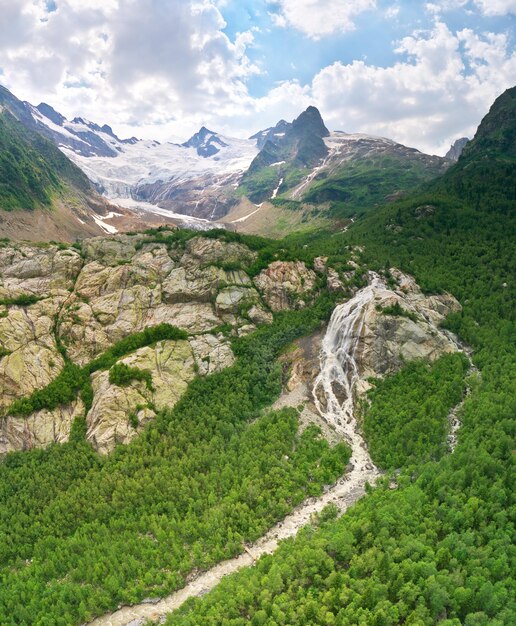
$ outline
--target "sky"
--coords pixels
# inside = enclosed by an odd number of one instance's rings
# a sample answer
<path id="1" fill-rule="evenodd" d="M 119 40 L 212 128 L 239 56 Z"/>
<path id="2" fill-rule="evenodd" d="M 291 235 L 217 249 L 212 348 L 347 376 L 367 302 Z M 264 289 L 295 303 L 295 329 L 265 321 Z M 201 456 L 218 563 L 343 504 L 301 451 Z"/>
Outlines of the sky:
<path id="1" fill-rule="evenodd" d="M 452 141 L 463 136 L 471 136 L 496 97 L 516 83 L 516 0 L 242 0 L 0 0 L 0 82 L 17 96 L 36 105 L 43 100 L 70 119 L 77 116 L 111 126 L 119 136 L 184 141 L 202 125 L 229 136 L 246 137 L 283 119 L 290 121 L 310 104 L 318 107 L 329 129 L 385 136 L 428 153 L 444 154 Z"/>

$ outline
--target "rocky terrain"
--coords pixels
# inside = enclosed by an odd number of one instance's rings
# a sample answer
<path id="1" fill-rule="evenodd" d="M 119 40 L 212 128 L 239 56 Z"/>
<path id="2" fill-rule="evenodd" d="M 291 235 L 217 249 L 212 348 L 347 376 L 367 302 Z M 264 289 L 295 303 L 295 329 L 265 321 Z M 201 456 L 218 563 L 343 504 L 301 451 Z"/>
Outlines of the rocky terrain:
<path id="1" fill-rule="evenodd" d="M 138 379 L 125 386 L 114 384 L 106 368 L 91 374 L 93 399 L 86 415 L 87 438 L 102 454 L 111 451 L 117 443 L 128 443 L 160 409 L 173 406 L 196 375 L 208 375 L 234 363 L 229 336 L 252 332 L 259 324 L 271 322 L 274 312 L 309 306 L 317 287 L 317 277 L 324 277 L 331 291 L 349 293 L 347 282 L 354 272 L 341 275 L 326 264 L 326 258 L 315 259 L 313 270 L 300 261 L 274 261 L 252 278 L 246 270 L 256 259 L 256 253 L 242 244 L 198 236 L 182 245 L 159 243 L 150 235 L 119 236 L 85 240 L 81 246 L 4 244 L 0 251 L 0 403 L 3 416 L 0 423 L 0 453 L 67 441 L 75 418 L 84 415 L 85 407 L 80 397 L 66 405 L 22 415 L 8 415 L 11 403 L 49 385 L 60 373 L 68 360 L 82 368 L 121 340 L 147 328 L 166 323 L 187 331 L 184 339 L 159 341 L 125 354 L 118 362 L 137 371 L 150 372 L 151 380 Z M 436 357 L 455 348 L 453 341 L 437 327 L 440 321 L 459 304 L 450 296 L 424 296 L 412 279 L 392 269 L 395 291 L 382 284 L 374 287 L 368 302 L 361 308 L 362 322 L 357 329 L 356 357 L 362 382 L 358 389 L 365 390 L 367 377 L 387 374 L 399 368 L 405 360 Z M 395 305 L 402 307 L 395 316 L 383 314 Z"/>
<path id="2" fill-rule="evenodd" d="M 58 346 L 64 346 L 71 362 L 82 367 L 120 340 L 147 327 L 165 323 L 184 329 L 188 334 L 188 340 L 162 341 L 139 349 L 120 360 L 127 366 L 152 372 L 152 390 L 141 381 L 134 381 L 128 388 L 110 384 L 107 370 L 92 374 L 93 402 L 87 416 L 87 437 L 100 452 L 108 452 L 118 443 L 129 442 L 157 410 L 175 403 L 195 375 L 207 375 L 231 364 L 234 358 L 228 339 L 219 329 L 230 329 L 230 334 L 250 333 L 258 324 L 272 321 L 271 310 L 304 305 L 310 298 L 314 273 L 301 263 L 281 263 L 259 275 L 254 282 L 244 270 L 222 269 L 230 264 L 246 267 L 255 260 L 256 254 L 243 245 L 199 237 L 189 240 L 185 247 L 153 243 L 151 235 L 124 236 L 85 240 L 81 248 L 52 245 L 5 244 L 0 250 L 0 299 L 4 304 L 0 313 L 0 406 L 4 414 L 0 427 L 0 453 L 67 441 L 74 418 L 85 411 L 81 401 L 24 417 L 7 415 L 12 402 L 48 385 L 64 367 L 64 358 Z M 282 277 L 291 275 L 293 282 L 285 282 Z"/>

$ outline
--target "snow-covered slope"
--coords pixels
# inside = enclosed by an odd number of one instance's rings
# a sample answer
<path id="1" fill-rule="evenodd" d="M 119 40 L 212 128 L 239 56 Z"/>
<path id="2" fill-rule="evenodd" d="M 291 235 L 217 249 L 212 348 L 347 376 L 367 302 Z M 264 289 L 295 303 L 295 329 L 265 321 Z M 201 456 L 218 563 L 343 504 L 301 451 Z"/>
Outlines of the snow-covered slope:
<path id="1" fill-rule="evenodd" d="M 101 126 L 78 117 L 69 121 L 51 107 L 43 103 L 36 107 L 27 103 L 27 107 L 37 129 L 57 144 L 64 153 L 83 170 L 101 193 L 111 200 L 132 198 L 161 206 L 179 213 L 214 219 L 223 216 L 234 200 L 230 197 L 240 178 L 259 151 L 254 139 L 238 139 L 222 136 L 203 127 L 185 143 L 180 144 L 132 138 L 123 140 L 117 137 L 108 125 Z"/>

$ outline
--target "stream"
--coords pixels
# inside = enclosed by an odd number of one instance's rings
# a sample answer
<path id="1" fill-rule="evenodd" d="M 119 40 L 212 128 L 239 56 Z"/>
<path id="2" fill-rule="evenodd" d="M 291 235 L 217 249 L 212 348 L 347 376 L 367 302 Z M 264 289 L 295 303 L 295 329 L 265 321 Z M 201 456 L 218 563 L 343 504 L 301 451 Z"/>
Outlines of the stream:
<path id="1" fill-rule="evenodd" d="M 114 613 L 102 616 L 90 623 L 95 626 L 140 626 L 147 620 L 157 621 L 164 620 L 166 615 L 179 607 L 189 598 L 205 594 L 218 584 L 223 577 L 251 565 L 262 555 L 273 553 L 281 540 L 295 536 L 300 528 L 309 523 L 312 516 L 329 504 L 334 504 L 341 514 L 365 493 L 366 483 L 373 484 L 380 473 L 371 460 L 366 444 L 359 431 L 354 416 L 354 387 L 359 377 L 355 356 L 364 321 L 364 306 L 373 296 L 373 288 L 381 283 L 379 277 L 372 274 L 370 285 L 359 291 L 353 299 L 335 308 L 323 341 L 320 357 L 320 373 L 316 379 L 312 393 L 314 402 L 320 415 L 337 434 L 348 442 L 352 450 L 350 470 L 333 485 L 320 497 L 306 500 L 237 557 L 220 563 L 187 583 L 185 587 L 160 600 L 144 602 L 138 605 L 122 607 Z M 283 394 L 275 406 L 298 406 L 300 400 L 299 393 L 295 391 Z"/>

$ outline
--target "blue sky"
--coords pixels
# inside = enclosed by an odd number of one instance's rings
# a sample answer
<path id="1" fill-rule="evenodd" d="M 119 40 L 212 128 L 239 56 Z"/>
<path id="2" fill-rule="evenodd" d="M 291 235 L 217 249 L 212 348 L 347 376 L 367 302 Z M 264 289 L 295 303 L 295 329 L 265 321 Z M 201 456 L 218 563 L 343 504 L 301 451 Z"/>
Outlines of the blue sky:
<path id="1" fill-rule="evenodd" d="M 304 84 L 308 83 L 319 70 L 337 61 L 349 63 L 358 58 L 376 66 L 387 67 L 404 58 L 394 52 L 395 42 L 417 29 L 430 30 L 435 22 L 435 13 L 424 8 L 429 3 L 414 1 L 378 1 L 374 9 L 365 11 L 354 19 L 354 30 L 344 32 L 340 31 L 315 39 L 296 29 L 275 26 L 273 15 L 281 15 L 281 3 L 268 3 L 263 0 L 230 0 L 220 8 L 227 24 L 223 31 L 232 39 L 237 33 L 253 29 L 255 41 L 248 51 L 249 58 L 260 67 L 263 73 L 252 78 L 248 83 L 250 94 L 254 97 L 263 97 L 275 83 L 287 80 L 297 80 Z M 509 35 L 510 49 L 514 50 L 516 30 L 515 14 L 493 15 L 486 16 L 471 2 L 462 7 L 458 5 L 443 12 L 448 26 L 454 30 L 470 29 L 477 31 L 505 32 Z"/>
<path id="2" fill-rule="evenodd" d="M 516 82 L 515 27 L 516 0 L 434 0 L 427 2 L 400 0 L 149 0 L 0 0 L 0 81 L 20 97 L 36 104 L 44 100 L 69 117 L 80 116 L 111 125 L 120 135 L 184 139 L 204 124 L 221 132 L 244 137 L 283 118 L 290 121 L 311 103 L 319 107 L 329 128 L 387 136 L 429 152 L 444 153 L 450 141 L 462 135 L 471 135 L 496 96 Z"/>

